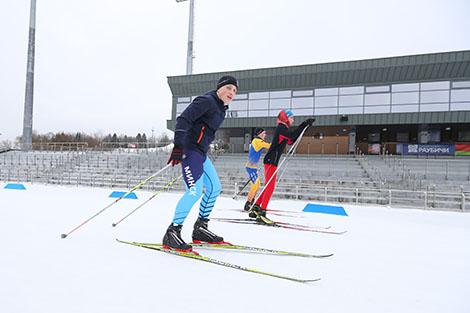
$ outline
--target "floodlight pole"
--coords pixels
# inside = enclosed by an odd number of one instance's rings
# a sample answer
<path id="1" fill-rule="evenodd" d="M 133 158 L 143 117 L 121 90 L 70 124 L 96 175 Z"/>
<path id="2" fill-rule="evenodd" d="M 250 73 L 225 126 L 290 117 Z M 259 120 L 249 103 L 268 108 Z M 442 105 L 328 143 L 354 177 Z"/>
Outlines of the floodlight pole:
<path id="1" fill-rule="evenodd" d="M 23 126 L 22 145 L 22 149 L 27 151 L 32 149 L 32 137 L 33 103 L 34 79 L 35 46 L 35 35 L 36 13 L 36 0 L 31 0 L 30 11 L 30 16 L 29 35 L 28 46 L 27 69 L 26 79 L 25 96 L 24 115 Z"/>
<path id="2" fill-rule="evenodd" d="M 190 3 L 189 22 L 188 35 L 187 52 L 186 73 L 187 75 L 191 75 L 193 71 L 193 62 L 194 56 L 193 52 L 194 34 L 194 1 L 196 0 L 189 0 Z M 188 0 L 176 0 L 176 2 L 183 2 L 188 1 Z"/>

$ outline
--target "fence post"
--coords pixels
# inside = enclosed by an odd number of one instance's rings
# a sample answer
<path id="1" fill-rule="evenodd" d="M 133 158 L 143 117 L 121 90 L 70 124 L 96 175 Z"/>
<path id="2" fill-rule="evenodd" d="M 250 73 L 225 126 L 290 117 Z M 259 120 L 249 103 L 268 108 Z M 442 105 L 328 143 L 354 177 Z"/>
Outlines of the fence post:
<path id="1" fill-rule="evenodd" d="M 234 197 L 236 197 L 236 196 L 238 192 L 237 193 L 238 185 L 236 181 L 234 184 Z"/>
<path id="2" fill-rule="evenodd" d="M 325 187 L 324 190 L 324 201 L 327 202 L 327 187 Z"/>
<path id="3" fill-rule="evenodd" d="M 298 201 L 299 197 L 299 187 L 300 186 L 296 185 L 296 198 Z"/>
<path id="4" fill-rule="evenodd" d="M 356 188 L 356 204 L 358 204 L 358 200 L 359 192 L 358 188 Z"/>
<path id="5" fill-rule="evenodd" d="M 463 192 L 462 194 L 461 207 L 462 211 L 465 211 L 465 195 Z"/>
<path id="6" fill-rule="evenodd" d="M 389 190 L 389 206 L 393 205 L 392 204 L 392 192 L 390 188 Z"/>
<path id="7" fill-rule="evenodd" d="M 424 191 L 424 209 L 427 209 L 427 191 Z"/>

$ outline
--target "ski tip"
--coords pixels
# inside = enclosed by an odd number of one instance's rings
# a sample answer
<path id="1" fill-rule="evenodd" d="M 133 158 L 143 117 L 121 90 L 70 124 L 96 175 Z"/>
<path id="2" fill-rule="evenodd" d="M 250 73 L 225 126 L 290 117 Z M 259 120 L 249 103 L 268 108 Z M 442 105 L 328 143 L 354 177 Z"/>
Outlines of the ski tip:
<path id="1" fill-rule="evenodd" d="M 61 234 L 61 238 L 63 239 L 67 237 L 67 235 L 65 234 Z"/>
<path id="2" fill-rule="evenodd" d="M 117 224 L 116 223 L 112 223 L 112 227 L 115 227 Z"/>

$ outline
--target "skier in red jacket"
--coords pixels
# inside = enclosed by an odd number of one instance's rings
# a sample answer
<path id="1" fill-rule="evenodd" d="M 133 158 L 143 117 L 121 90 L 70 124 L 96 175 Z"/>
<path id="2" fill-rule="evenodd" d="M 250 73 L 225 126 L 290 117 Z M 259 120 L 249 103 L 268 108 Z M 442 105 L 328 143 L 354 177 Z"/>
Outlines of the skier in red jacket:
<path id="1" fill-rule="evenodd" d="M 278 115 L 278 125 L 275 130 L 272 142 L 270 147 L 264 158 L 265 187 L 256 202 L 250 210 L 249 216 L 255 218 L 260 222 L 265 222 L 270 220 L 262 217 L 266 217 L 266 210 L 276 184 L 276 171 L 280 158 L 284 151 L 287 144 L 293 144 L 301 134 L 304 128 L 312 125 L 315 120 L 314 118 L 307 119 L 296 128 L 291 131 L 290 127 L 294 121 L 294 116 L 291 110 L 281 110 Z"/>

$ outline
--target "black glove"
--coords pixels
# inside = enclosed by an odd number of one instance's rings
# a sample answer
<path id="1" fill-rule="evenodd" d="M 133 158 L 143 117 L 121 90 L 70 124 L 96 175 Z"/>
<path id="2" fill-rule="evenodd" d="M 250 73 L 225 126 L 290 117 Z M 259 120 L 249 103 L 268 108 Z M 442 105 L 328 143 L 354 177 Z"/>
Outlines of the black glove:
<path id="1" fill-rule="evenodd" d="M 171 163 L 173 167 L 174 166 L 178 164 L 181 163 L 183 155 L 183 151 L 182 147 L 178 145 L 174 145 L 170 156 L 168 160 L 167 164 Z"/>
<path id="2" fill-rule="evenodd" d="M 305 126 L 312 126 L 313 122 L 314 124 L 315 118 L 310 118 L 304 121 Z"/>

